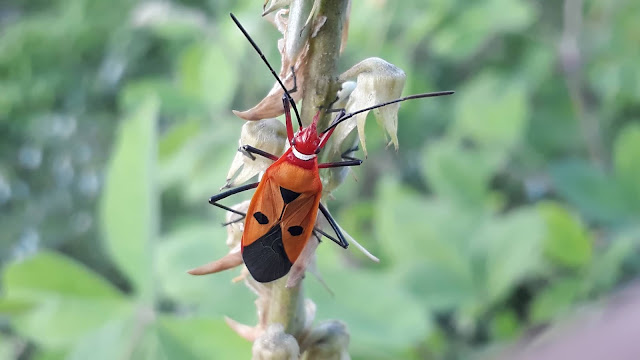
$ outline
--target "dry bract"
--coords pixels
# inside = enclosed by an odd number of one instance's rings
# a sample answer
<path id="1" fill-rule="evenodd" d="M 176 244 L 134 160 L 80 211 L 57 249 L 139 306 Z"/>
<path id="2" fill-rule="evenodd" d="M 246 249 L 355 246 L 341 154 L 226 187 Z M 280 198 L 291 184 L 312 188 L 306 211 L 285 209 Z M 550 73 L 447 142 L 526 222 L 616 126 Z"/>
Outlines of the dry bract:
<path id="1" fill-rule="evenodd" d="M 362 61 L 345 72 L 339 77 L 339 81 L 356 81 L 356 87 L 350 95 L 346 107 L 348 113 L 399 98 L 404 87 L 406 76 L 402 70 L 382 59 L 374 57 Z M 390 137 L 390 142 L 397 150 L 398 146 L 397 131 L 397 114 L 400 104 L 393 104 L 373 110 L 376 119 Z M 366 157 L 366 149 L 364 127 L 368 111 L 354 116 L 355 120 L 350 120 L 343 124 L 341 132 L 347 134 L 357 125 L 361 145 Z M 339 141 L 338 137 L 335 141 Z"/>

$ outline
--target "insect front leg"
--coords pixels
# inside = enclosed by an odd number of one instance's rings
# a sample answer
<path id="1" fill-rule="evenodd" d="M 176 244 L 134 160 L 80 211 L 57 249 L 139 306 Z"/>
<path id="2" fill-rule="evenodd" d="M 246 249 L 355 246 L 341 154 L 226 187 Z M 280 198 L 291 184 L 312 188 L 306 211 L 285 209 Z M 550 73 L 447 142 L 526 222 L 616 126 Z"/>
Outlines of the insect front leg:
<path id="1" fill-rule="evenodd" d="M 293 86 L 292 88 L 288 90 L 289 94 L 294 93 L 298 90 L 297 83 L 297 78 L 294 70 L 294 66 L 291 66 L 291 71 L 293 78 Z"/>
<path id="2" fill-rule="evenodd" d="M 342 153 L 341 157 L 344 161 L 337 162 L 333 162 L 318 164 L 318 168 L 330 168 L 350 166 L 358 166 L 362 164 L 362 160 L 348 155 L 349 154 L 359 149 L 357 145 L 349 149 Z"/>
<path id="3" fill-rule="evenodd" d="M 225 210 L 239 215 L 244 217 L 246 214 L 236 210 L 224 205 L 217 203 L 217 202 L 230 196 L 235 194 L 249 190 L 255 188 L 259 185 L 259 181 L 234 188 L 216 195 L 210 197 L 209 202 L 210 204 Z"/>
<path id="4" fill-rule="evenodd" d="M 254 147 L 250 145 L 243 145 L 237 150 L 253 160 L 256 160 L 255 156 L 252 155 L 254 154 L 259 155 L 271 160 L 275 161 L 279 160 L 277 156 L 264 151 L 260 149 Z"/>

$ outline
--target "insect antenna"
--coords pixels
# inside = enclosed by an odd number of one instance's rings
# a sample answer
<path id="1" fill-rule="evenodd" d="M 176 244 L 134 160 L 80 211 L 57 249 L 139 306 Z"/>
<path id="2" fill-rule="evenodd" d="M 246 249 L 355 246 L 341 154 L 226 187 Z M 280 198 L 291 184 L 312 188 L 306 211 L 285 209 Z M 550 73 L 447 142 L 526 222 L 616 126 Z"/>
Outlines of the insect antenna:
<path id="1" fill-rule="evenodd" d="M 233 13 L 230 13 L 230 16 L 237 26 L 248 40 L 272 73 L 272 74 L 276 79 L 278 83 L 282 88 L 295 113 L 298 124 L 301 129 L 302 125 L 299 113 L 297 108 L 295 102 L 277 74 L 270 64 L 261 50 L 248 33 L 236 18 Z"/>
<path id="2" fill-rule="evenodd" d="M 454 91 L 441 91 L 439 92 L 435 92 L 412 95 L 379 104 L 374 105 L 363 109 L 358 110 L 354 112 L 345 114 L 343 109 L 343 112 L 337 116 L 333 123 L 326 129 L 321 133 L 323 134 L 329 131 L 334 128 L 339 124 L 344 121 L 354 116 L 363 112 L 386 106 L 392 104 L 402 102 L 407 100 L 423 98 L 432 97 L 442 96 L 454 94 Z"/>

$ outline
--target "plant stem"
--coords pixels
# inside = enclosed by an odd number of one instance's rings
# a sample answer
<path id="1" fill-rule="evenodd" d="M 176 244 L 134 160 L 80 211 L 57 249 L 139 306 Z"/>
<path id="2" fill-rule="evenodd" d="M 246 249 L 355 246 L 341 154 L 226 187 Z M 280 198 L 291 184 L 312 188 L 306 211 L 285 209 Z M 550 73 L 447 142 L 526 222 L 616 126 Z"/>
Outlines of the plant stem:
<path id="1" fill-rule="evenodd" d="M 309 39 L 308 64 L 304 75 L 305 81 L 303 87 L 304 94 L 301 111 L 301 120 L 305 126 L 309 125 L 319 106 L 329 104 L 333 99 L 338 89 L 336 83 L 337 78 L 336 71 L 340 48 L 344 17 L 347 8 L 348 0 L 314 0 L 319 2 L 316 17 L 326 16 L 326 21 L 315 36 Z M 301 281 L 296 287 L 286 288 L 286 277 L 273 282 L 271 290 L 271 301 L 269 306 L 268 323 L 280 323 L 284 325 L 285 332 L 297 337 L 303 329 L 305 321 L 305 313 L 303 287 Z M 324 116 L 319 122 L 319 130 L 329 125 L 329 116 Z M 313 21 L 307 26 L 313 26 Z M 296 21 L 290 17 L 289 21 Z"/>
<path id="2" fill-rule="evenodd" d="M 268 323 L 281 323 L 284 327 L 286 333 L 296 336 L 303 330 L 306 314 L 305 315 L 303 288 L 302 281 L 298 283 L 295 287 L 289 288 L 285 287 L 287 276 L 273 282 L 271 292 L 271 297 L 268 314 L 269 318 Z"/>
<path id="3" fill-rule="evenodd" d="M 310 39 L 310 45 L 306 70 L 301 115 L 304 124 L 308 125 L 320 106 L 329 104 L 334 99 L 338 89 L 336 72 L 341 42 L 343 23 L 347 9 L 348 0 L 315 0 L 320 2 L 316 18 L 326 15 L 326 21 L 316 36 Z M 329 126 L 329 117 L 325 113 L 317 125 L 319 129 Z"/>

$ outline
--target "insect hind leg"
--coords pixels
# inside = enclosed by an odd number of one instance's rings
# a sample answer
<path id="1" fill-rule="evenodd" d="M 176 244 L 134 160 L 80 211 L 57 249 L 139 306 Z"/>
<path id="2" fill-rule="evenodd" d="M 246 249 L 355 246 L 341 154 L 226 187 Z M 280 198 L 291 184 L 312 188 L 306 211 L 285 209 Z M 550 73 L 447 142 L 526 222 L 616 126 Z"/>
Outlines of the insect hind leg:
<path id="1" fill-rule="evenodd" d="M 342 233 L 339 227 L 331 215 L 323 204 L 319 202 L 319 209 L 325 217 L 332 228 L 337 235 L 338 239 L 336 239 L 319 229 L 314 229 L 334 242 L 345 249 L 348 249 L 349 244 Z"/>
<path id="2" fill-rule="evenodd" d="M 240 222 L 244 220 L 246 216 L 246 213 L 241 213 L 243 214 L 236 219 L 231 220 L 227 222 L 223 223 L 222 224 L 223 228 L 225 226 L 232 225 L 232 224 Z"/>

